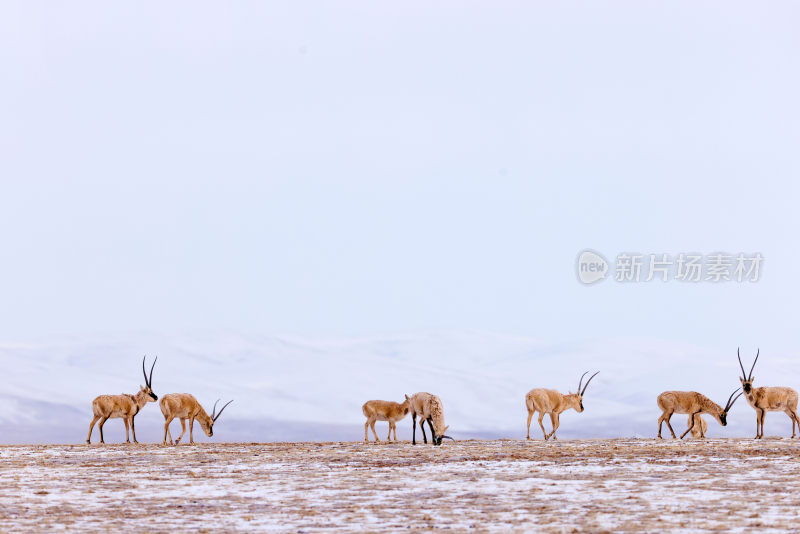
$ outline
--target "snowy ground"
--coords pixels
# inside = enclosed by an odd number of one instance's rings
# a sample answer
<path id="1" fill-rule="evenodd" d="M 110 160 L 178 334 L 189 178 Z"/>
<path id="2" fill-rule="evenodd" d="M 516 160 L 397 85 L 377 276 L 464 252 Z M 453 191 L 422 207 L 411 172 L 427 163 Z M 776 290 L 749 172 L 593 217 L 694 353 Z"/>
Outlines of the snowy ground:
<path id="1" fill-rule="evenodd" d="M 336 443 L 207 444 L 173 447 L 152 445 L 32 446 L 0 446 L 0 532 L 62 528 L 80 531 L 165 531 L 179 529 L 187 531 L 281 531 L 442 529 L 512 531 L 624 531 L 775 530 L 796 529 L 800 523 L 800 443 L 785 439 L 684 441 L 626 440 L 448 442 L 442 448 L 399 442 L 390 444 Z"/>

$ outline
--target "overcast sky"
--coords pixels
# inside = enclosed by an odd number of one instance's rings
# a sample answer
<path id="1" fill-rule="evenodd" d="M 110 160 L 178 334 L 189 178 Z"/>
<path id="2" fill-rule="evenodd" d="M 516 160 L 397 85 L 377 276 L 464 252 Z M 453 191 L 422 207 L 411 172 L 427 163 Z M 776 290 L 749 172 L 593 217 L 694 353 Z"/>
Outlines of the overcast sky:
<path id="1" fill-rule="evenodd" d="M 785 350 L 798 349 L 800 271 L 798 197 L 800 10 L 795 3 L 679 2 L 491 2 L 212 2 L 52 3 L 4 2 L 0 31 L 0 340 L 30 340 L 66 334 L 90 337 L 100 332 L 222 330 L 340 335 L 437 328 L 471 328 L 524 334 L 552 341 L 645 336 L 709 345 Z M 576 255 L 589 247 L 613 259 L 618 253 L 759 252 L 765 257 L 758 283 L 617 283 L 609 279 L 587 288 L 575 276 Z"/>

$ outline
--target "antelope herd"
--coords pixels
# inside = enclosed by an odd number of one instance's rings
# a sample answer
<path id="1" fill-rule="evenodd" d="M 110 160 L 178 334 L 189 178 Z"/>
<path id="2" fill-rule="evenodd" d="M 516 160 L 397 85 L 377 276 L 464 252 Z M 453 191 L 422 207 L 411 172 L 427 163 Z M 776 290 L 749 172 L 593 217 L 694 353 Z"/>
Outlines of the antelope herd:
<path id="1" fill-rule="evenodd" d="M 749 373 L 745 371 L 738 349 L 737 356 L 742 373 L 740 378 L 741 386 L 732 392 L 723 408 L 704 395 L 694 391 L 666 391 L 657 396 L 657 404 L 662 412 L 658 420 L 657 438 L 661 439 L 662 424 L 666 424 L 673 438 L 678 439 L 669 421 L 673 414 L 688 414 L 687 429 L 680 435 L 681 440 L 690 432 L 694 438 L 704 439 L 708 425 L 701 415 L 710 415 L 722 426 L 726 426 L 728 413 L 738 398 L 743 395 L 756 413 L 756 439 L 762 439 L 766 411 L 782 411 L 792 420 L 792 439 L 796 436 L 795 425 L 800 433 L 800 418 L 797 411 L 798 394 L 794 389 L 786 387 L 754 387 L 753 371 L 761 350 L 758 350 Z M 362 413 L 367 419 L 364 426 L 364 441 L 369 442 L 368 430 L 372 430 L 375 441 L 380 442 L 374 426 L 377 421 L 389 422 L 387 441 L 397 440 L 396 424 L 410 413 L 412 420 L 412 444 L 416 446 L 416 429 L 418 416 L 424 444 L 428 442 L 424 423 L 428 423 L 432 445 L 439 446 L 444 439 L 456 440 L 445 434 L 450 426 L 445 425 L 443 402 L 438 396 L 423 391 L 406 397 L 402 403 L 372 399 L 363 404 Z M 216 400 L 210 417 L 194 396 L 187 393 L 164 394 L 159 404 L 165 420 L 162 444 L 178 445 L 185 434 L 187 419 L 189 423 L 189 443 L 193 445 L 193 425 L 196 420 L 208 437 L 213 437 L 213 425 L 227 406 L 234 401 L 229 401 L 217 412 Z M 136 394 L 100 395 L 92 403 L 93 416 L 86 442 L 91 444 L 91 436 L 95 423 L 99 422 L 100 443 L 104 443 L 103 428 L 108 418 L 123 418 L 126 432 L 126 442 L 130 443 L 130 431 L 136 444 L 134 418 L 148 403 L 158 401 L 158 396 L 152 391 L 152 376 L 157 357 L 147 375 L 144 357 L 142 367 L 145 383 Z M 533 415 L 539 411 L 538 421 L 545 441 L 556 438 L 560 414 L 571 408 L 580 413 L 584 411 L 583 397 L 589 384 L 599 371 L 591 375 L 584 385 L 583 380 L 588 372 L 582 373 L 576 393 L 563 394 L 554 389 L 534 388 L 525 395 L 525 402 L 528 414 L 526 439 L 530 440 L 530 426 Z M 180 420 L 182 431 L 174 442 L 168 425 L 176 418 Z M 545 414 L 550 416 L 552 428 L 548 434 L 542 421 Z"/>
<path id="2" fill-rule="evenodd" d="M 148 402 L 154 402 L 159 399 L 152 389 L 152 376 L 157 358 L 156 356 L 148 376 L 145 370 L 145 356 L 142 363 L 142 368 L 146 385 L 140 386 L 140 390 L 137 394 L 101 395 L 95 398 L 92 405 L 94 417 L 91 421 L 86 443 L 90 445 L 92 431 L 95 424 L 99 419 L 100 443 L 104 443 L 103 432 L 104 423 L 110 418 L 123 418 L 126 431 L 126 443 L 130 443 L 128 432 L 129 425 L 133 435 L 133 441 L 137 443 L 134 426 L 134 418 Z M 193 395 L 184 393 L 176 394 L 165 394 L 159 403 L 165 419 L 163 445 L 167 444 L 167 435 L 173 445 L 172 435 L 169 431 L 169 424 L 175 417 L 181 421 L 182 433 L 174 443 L 178 444 L 186 431 L 185 422 L 189 419 L 190 444 L 194 444 L 192 431 L 194 421 L 197 420 L 204 431 L 209 437 L 213 436 L 213 425 L 222 412 L 232 401 L 227 402 L 216 414 L 217 401 L 210 417 Z"/>

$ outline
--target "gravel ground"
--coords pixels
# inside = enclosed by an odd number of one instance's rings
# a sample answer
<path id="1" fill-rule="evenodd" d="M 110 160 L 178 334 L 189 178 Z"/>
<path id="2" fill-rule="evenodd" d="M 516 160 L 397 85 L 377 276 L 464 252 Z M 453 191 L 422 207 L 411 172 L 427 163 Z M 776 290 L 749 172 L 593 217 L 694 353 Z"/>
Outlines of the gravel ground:
<path id="1" fill-rule="evenodd" d="M 226 443 L 163 447 L 159 445 L 0 446 L 0 530 L 10 532 L 51 530 L 167 532 L 175 529 L 204 531 L 363 531 L 412 530 L 590 532 L 647 531 L 800 530 L 800 440 L 707 439 L 691 441 L 622 439 L 545 442 L 508 440 L 446 442 L 440 447 L 394 443 Z"/>

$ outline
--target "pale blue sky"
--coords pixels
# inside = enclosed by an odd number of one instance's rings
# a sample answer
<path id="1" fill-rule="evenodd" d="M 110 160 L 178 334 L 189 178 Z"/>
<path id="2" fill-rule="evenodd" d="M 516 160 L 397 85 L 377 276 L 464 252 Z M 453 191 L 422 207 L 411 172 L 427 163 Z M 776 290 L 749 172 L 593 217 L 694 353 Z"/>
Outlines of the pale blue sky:
<path id="1" fill-rule="evenodd" d="M 3 3 L 0 32 L 0 340 L 35 339 L 50 335 L 129 331 L 173 332 L 208 328 L 243 331 L 338 335 L 435 328 L 471 328 L 527 334 L 551 341 L 648 336 L 725 347 L 797 349 L 800 252 L 797 246 L 800 95 L 798 10 L 793 3 L 679 2 L 503 3 L 428 2 L 46 3 L 25 1 Z M 578 284 L 574 271 L 575 255 L 588 246 L 612 257 L 619 252 L 760 252 L 766 257 L 761 281 L 755 284 Z"/>

